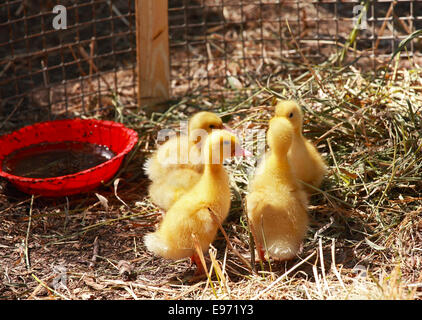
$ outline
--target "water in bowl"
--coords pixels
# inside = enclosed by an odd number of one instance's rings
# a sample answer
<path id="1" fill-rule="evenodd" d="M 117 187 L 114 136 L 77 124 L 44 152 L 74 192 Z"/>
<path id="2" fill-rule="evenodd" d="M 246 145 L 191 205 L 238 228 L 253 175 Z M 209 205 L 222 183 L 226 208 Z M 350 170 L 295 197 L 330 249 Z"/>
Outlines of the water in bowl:
<path id="1" fill-rule="evenodd" d="M 12 153 L 5 158 L 3 162 L 3 171 L 18 176 L 32 178 L 49 178 L 62 176 L 76 173 L 96 166 L 116 156 L 108 147 L 90 143 L 80 142 L 60 142 L 58 143 L 42 143 L 23 148 Z"/>

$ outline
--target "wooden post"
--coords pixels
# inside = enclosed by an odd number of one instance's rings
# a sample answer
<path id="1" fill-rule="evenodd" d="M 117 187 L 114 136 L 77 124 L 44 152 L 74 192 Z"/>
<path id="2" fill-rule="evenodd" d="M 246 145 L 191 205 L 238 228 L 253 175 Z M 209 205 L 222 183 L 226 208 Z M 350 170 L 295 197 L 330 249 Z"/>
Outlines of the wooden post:
<path id="1" fill-rule="evenodd" d="M 140 107 L 152 106 L 167 101 L 169 97 L 170 74 L 169 57 L 168 24 L 168 0 L 136 0 L 135 4 L 136 8 L 136 26 L 137 48 L 138 94 L 138 103 Z"/>

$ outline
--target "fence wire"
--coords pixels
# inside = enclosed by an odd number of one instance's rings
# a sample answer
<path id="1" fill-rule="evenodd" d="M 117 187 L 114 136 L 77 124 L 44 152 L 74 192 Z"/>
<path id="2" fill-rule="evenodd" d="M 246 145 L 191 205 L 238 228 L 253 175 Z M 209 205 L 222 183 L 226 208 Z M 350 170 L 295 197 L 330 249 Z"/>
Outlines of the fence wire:
<path id="1" fill-rule="evenodd" d="M 135 74 L 136 56 L 134 1 L 130 0 L 118 1 L 103 0 L 89 1 L 40 1 L 2 1 L 0 5 L 0 99 L 2 117 L 8 119 L 8 125 L 12 126 L 14 122 L 25 124 L 48 119 L 68 116 L 72 114 L 87 115 L 92 110 L 109 105 L 113 96 L 118 94 L 130 101 L 136 94 L 136 80 Z M 60 3 L 66 10 L 66 29 L 55 29 L 54 20 L 60 12 L 54 13 L 54 8 Z"/>
<path id="2" fill-rule="evenodd" d="M 385 65 L 402 40 L 418 29 L 422 29 L 422 0 L 381 0 L 377 1 L 323 0 L 170 0 L 168 9 L 171 83 L 171 97 L 180 97 L 187 94 L 211 95 L 224 94 L 229 90 L 248 87 L 257 80 L 264 81 L 269 77 L 284 77 L 301 73 L 306 69 L 303 62 L 321 63 L 344 50 L 348 51 L 345 61 L 354 61 L 357 68 L 374 70 Z M 103 0 L 53 1 L 4 0 L 0 5 L 0 130 L 48 119 L 91 114 L 100 110 L 105 117 L 110 106 L 117 102 L 125 106 L 136 106 L 137 90 L 135 0 Z M 408 44 L 400 56 L 405 67 L 407 61 L 421 63 L 422 40 L 418 38 Z M 58 14 L 53 11 L 59 4 L 67 9 L 67 28 L 56 30 L 53 23 Z M 353 38 L 353 29 L 358 32 Z"/>
<path id="3" fill-rule="evenodd" d="M 394 1 L 390 0 L 376 1 L 338 0 L 276 0 L 270 1 L 242 0 L 205 0 L 201 1 L 170 1 L 169 17 L 171 38 L 170 43 L 172 74 L 172 88 L 174 94 L 182 94 L 187 91 L 215 93 L 217 89 L 223 91 L 231 87 L 247 87 L 257 79 L 263 81 L 270 76 L 279 76 L 283 77 L 304 71 L 303 63 L 305 58 L 309 63 L 320 63 L 327 60 L 334 54 L 340 54 L 349 40 L 356 25 L 358 30 L 356 39 L 348 49 L 348 61 L 358 60 L 355 65 L 362 68 L 375 70 L 385 64 L 397 48 L 399 43 L 415 30 L 422 28 L 422 1 Z M 413 57 L 420 62 L 422 44 L 420 39 L 409 43 L 401 57 Z M 357 20 L 362 13 L 361 21 Z"/>

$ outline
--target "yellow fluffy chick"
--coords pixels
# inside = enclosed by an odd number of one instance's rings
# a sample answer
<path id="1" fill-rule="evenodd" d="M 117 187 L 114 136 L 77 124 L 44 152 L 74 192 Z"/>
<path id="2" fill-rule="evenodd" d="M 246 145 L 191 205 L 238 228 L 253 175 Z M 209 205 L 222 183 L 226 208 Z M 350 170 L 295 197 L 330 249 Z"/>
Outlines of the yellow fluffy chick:
<path id="1" fill-rule="evenodd" d="M 292 124 L 294 132 L 291 146 L 288 154 L 288 158 L 292 167 L 292 170 L 298 179 L 315 187 L 319 187 L 326 172 L 326 166 L 323 159 L 313 144 L 304 137 L 302 133 L 303 120 L 303 116 L 300 106 L 294 101 L 285 100 L 283 101 L 279 101 L 275 109 L 275 116 L 285 118 Z M 312 191 L 310 187 L 305 187 L 306 190 Z"/>
<path id="2" fill-rule="evenodd" d="M 306 194 L 298 183 L 291 170 L 287 155 L 293 139 L 293 129 L 289 121 L 283 118 L 274 118 L 270 120 L 267 138 L 270 149 L 266 154 L 249 186 L 249 193 L 246 198 L 248 218 L 260 259 L 264 262 L 269 256 L 277 260 L 287 260 L 293 258 L 299 249 L 308 227 L 307 200 Z"/>
<path id="3" fill-rule="evenodd" d="M 223 122 L 216 114 L 204 111 L 196 114 L 189 120 L 188 129 L 188 135 L 183 135 L 175 136 L 159 147 L 155 153 L 146 162 L 144 167 L 146 173 L 151 181 L 149 188 L 149 194 L 153 203 L 167 211 L 173 203 L 199 180 L 204 167 L 201 160 L 201 148 L 203 144 L 204 137 L 208 135 L 213 129 L 223 129 Z"/>
<path id="4" fill-rule="evenodd" d="M 207 138 L 203 149 L 204 171 L 196 185 L 178 199 L 167 212 L 158 228 L 155 232 L 147 234 L 144 238 L 144 242 L 148 250 L 167 259 L 177 260 L 186 257 L 191 257 L 198 267 L 199 274 L 202 270 L 197 254 L 195 252 L 195 243 L 194 238 L 196 238 L 202 250 L 206 251 L 216 235 L 218 225 L 214 222 L 209 210 L 210 208 L 221 224 L 229 213 L 231 198 L 228 175 L 222 165 L 224 158 L 240 155 L 236 152 L 239 145 L 236 136 L 226 130 L 215 130 Z"/>

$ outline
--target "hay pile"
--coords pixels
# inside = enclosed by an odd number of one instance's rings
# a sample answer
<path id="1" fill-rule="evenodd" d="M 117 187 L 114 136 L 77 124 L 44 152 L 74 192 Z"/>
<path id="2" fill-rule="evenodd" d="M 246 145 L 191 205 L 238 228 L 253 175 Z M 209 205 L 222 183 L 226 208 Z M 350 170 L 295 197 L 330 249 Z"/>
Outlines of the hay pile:
<path id="1" fill-rule="evenodd" d="M 311 67 L 299 77 L 282 79 L 275 77 L 264 85 L 258 83 L 247 88 L 233 89 L 229 98 L 216 100 L 206 96 L 189 96 L 175 103 L 164 113 L 147 114 L 135 107 L 124 107 L 116 97 L 107 114 L 109 119 L 120 121 L 140 132 L 140 142 L 115 181 L 89 195 L 55 199 L 31 198 L 16 191 L 2 180 L 0 198 L 1 276 L 0 297 L 10 299 L 244 299 L 417 299 L 421 297 L 422 259 L 421 96 L 422 84 L 421 69 L 403 70 L 390 69 L 377 75 L 362 74 L 352 66 L 339 68 L 323 65 Z M 210 250 L 211 282 L 207 279 L 192 283 L 187 280 L 191 270 L 188 260 L 166 261 L 144 250 L 142 235 L 154 229 L 162 214 L 148 199 L 146 190 L 148 182 L 141 170 L 144 158 L 155 149 L 155 141 L 158 131 L 163 128 L 178 128 L 179 122 L 202 109 L 214 110 L 242 135 L 254 130 L 267 129 L 267 120 L 272 116 L 274 98 L 293 98 L 299 101 L 305 112 L 304 135 L 315 143 L 327 162 L 330 170 L 320 189 L 316 189 L 311 199 L 309 210 L 311 225 L 301 253 L 292 261 L 267 265 L 257 265 L 254 273 L 237 254 L 250 258 L 249 236 L 242 205 L 250 176 L 256 164 L 256 157 L 243 162 L 238 158 L 225 165 L 232 178 L 233 201 L 230 215 L 224 224 L 230 243 L 237 251 L 232 250 L 220 233 Z M 256 146 L 266 138 L 258 135 L 256 139 L 245 139 L 245 147 L 260 156 Z M 57 285 L 64 274 L 63 286 Z"/>

